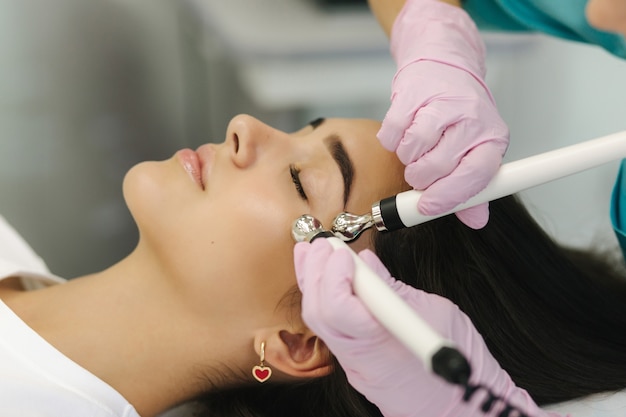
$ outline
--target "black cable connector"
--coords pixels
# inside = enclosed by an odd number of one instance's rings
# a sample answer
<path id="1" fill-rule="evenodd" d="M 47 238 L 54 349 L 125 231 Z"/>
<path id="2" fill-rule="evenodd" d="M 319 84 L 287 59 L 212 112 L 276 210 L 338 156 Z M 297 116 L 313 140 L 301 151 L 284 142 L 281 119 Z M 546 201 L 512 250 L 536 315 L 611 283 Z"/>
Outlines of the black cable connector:
<path id="1" fill-rule="evenodd" d="M 471 373 L 471 368 L 467 359 L 455 348 L 445 346 L 441 348 L 432 356 L 431 361 L 433 372 L 440 376 L 450 383 L 466 386 L 468 384 Z"/>
<path id="2" fill-rule="evenodd" d="M 481 411 L 486 414 L 490 412 L 496 403 L 501 402 L 505 407 L 499 412 L 497 417 L 530 417 L 526 413 L 510 404 L 505 400 L 494 393 L 487 387 L 477 384 L 470 384 L 471 367 L 464 355 L 455 348 L 444 346 L 437 351 L 431 358 L 432 371 L 450 383 L 462 386 L 465 390 L 463 397 L 464 402 L 469 402 L 475 393 L 481 390 L 487 391 L 486 397 L 481 405 Z"/>

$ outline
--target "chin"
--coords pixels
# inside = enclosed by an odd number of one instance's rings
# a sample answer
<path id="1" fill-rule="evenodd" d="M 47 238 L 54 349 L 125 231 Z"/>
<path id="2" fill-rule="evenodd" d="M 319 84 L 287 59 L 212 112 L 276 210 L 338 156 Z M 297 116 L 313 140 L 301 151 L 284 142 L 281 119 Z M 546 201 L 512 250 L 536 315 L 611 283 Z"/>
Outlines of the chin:
<path id="1" fill-rule="evenodd" d="M 139 163 L 131 168 L 126 174 L 123 181 L 123 195 L 127 206 L 139 231 L 142 240 L 152 242 L 162 242 L 167 235 L 166 241 L 174 241 L 180 237 L 181 225 L 185 223 L 197 202 L 197 186 L 174 158 L 166 161 L 151 161 Z"/>
<path id="2" fill-rule="evenodd" d="M 126 174 L 123 181 L 123 196 L 127 206 L 131 214 L 138 226 L 147 221 L 153 222 L 159 218 L 158 214 L 163 211 L 166 193 L 167 176 L 162 168 L 163 162 L 156 162 L 151 161 L 140 163 L 132 167 Z"/>

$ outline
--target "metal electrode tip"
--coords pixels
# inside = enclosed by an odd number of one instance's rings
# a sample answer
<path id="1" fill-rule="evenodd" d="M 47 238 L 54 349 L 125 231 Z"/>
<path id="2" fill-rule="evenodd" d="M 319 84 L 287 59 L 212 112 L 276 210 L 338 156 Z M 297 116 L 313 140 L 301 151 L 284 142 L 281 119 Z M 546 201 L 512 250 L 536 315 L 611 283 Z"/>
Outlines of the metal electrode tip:
<path id="1" fill-rule="evenodd" d="M 324 229 L 320 221 L 314 217 L 307 214 L 302 215 L 302 216 L 295 220 L 292 226 L 292 236 L 296 242 L 301 242 L 305 241 L 309 242 L 313 237 L 324 231 Z"/>
<path id="2" fill-rule="evenodd" d="M 347 212 L 341 212 L 333 221 L 331 230 L 334 235 L 344 241 L 348 242 L 357 238 L 360 234 L 360 233 L 374 225 L 374 220 L 370 214 L 357 215 Z"/>

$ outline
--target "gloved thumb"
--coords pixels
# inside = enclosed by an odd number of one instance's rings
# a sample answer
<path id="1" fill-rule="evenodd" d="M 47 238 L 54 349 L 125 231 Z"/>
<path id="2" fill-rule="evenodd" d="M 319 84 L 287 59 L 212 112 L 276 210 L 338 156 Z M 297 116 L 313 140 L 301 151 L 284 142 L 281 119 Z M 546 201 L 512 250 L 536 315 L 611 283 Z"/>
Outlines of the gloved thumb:
<path id="1" fill-rule="evenodd" d="M 374 252 L 368 249 L 364 249 L 359 253 L 359 257 L 384 281 L 395 291 L 399 293 L 404 292 L 402 291 L 407 285 L 397 280 L 393 277 L 385 266 Z"/>
<path id="2" fill-rule="evenodd" d="M 364 249 L 358 254 L 361 259 L 379 276 L 389 284 L 391 284 L 396 281 L 391 275 L 387 269 L 374 252 L 369 249 Z"/>
<path id="3" fill-rule="evenodd" d="M 473 229 L 479 229 L 483 228 L 487 224 L 489 216 L 489 207 L 488 203 L 484 203 L 479 205 L 462 210 L 455 213 L 459 220 L 469 227 Z"/>

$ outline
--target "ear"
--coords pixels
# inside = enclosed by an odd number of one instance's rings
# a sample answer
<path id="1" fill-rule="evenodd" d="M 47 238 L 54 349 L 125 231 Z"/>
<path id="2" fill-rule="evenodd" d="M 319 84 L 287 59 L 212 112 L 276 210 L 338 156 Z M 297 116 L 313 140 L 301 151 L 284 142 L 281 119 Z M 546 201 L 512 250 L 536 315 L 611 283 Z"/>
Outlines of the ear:
<path id="1" fill-rule="evenodd" d="M 261 343 L 265 340 L 265 361 L 267 365 L 288 375 L 300 378 L 314 378 L 327 375 L 332 372 L 332 356 L 325 344 L 313 333 L 308 329 L 302 329 L 298 332 L 281 328 L 274 328 L 259 332 L 255 337 L 255 349 L 259 355 Z"/>

